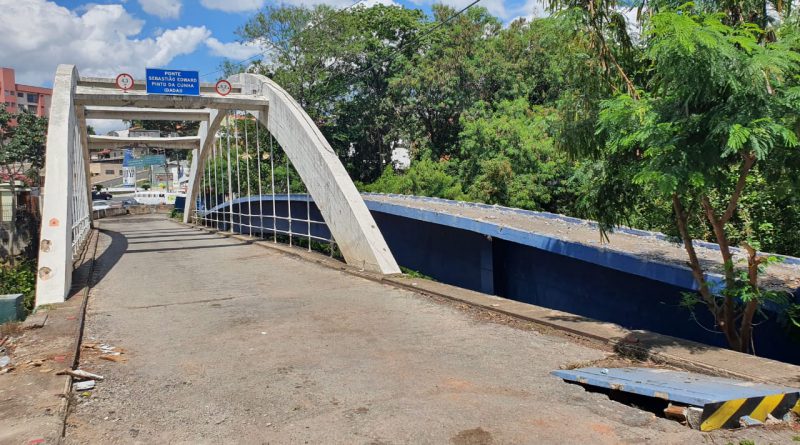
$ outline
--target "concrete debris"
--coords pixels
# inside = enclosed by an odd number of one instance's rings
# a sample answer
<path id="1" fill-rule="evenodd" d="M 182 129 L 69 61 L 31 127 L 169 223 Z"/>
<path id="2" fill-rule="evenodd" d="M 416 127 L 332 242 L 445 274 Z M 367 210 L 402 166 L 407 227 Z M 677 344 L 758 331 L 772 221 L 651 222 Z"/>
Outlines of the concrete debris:
<path id="1" fill-rule="evenodd" d="M 765 424 L 759 420 L 753 418 L 749 416 L 742 416 L 739 420 L 741 426 L 744 427 L 761 426 Z"/>
<path id="2" fill-rule="evenodd" d="M 96 385 L 96 381 L 94 380 L 85 380 L 87 381 L 78 382 L 73 384 L 73 390 L 77 392 L 82 391 L 91 390 L 89 389 L 94 389 Z"/>
<path id="3" fill-rule="evenodd" d="M 99 350 L 103 353 L 107 354 L 111 353 L 114 353 L 116 348 L 113 346 L 106 344 L 102 344 L 99 346 Z"/>
<path id="4" fill-rule="evenodd" d="M 783 423 L 783 420 L 775 417 L 771 414 L 768 414 L 766 419 L 764 423 L 767 425 L 774 425 Z M 786 415 L 783 417 L 785 418 L 792 413 L 791 412 Z M 786 419 L 787 422 L 791 420 L 792 419 Z"/>
<path id="5" fill-rule="evenodd" d="M 49 315 L 45 310 L 41 312 L 37 312 L 27 317 L 22 324 L 22 329 L 25 330 L 38 329 L 43 327 L 46 323 L 47 319 Z"/>
<path id="6" fill-rule="evenodd" d="M 680 422 L 686 422 L 686 414 L 687 408 L 683 406 L 678 406 L 670 404 L 667 408 L 664 409 L 664 414 L 666 418 Z"/>
<path id="7" fill-rule="evenodd" d="M 0 368 L 7 366 L 11 361 L 10 357 L 6 355 L 5 355 L 1 357 L 0 358 Z"/>
<path id="8" fill-rule="evenodd" d="M 33 360 L 29 360 L 24 364 L 28 367 L 40 367 L 44 364 L 44 360 L 42 359 L 37 359 Z"/>
<path id="9" fill-rule="evenodd" d="M 65 369 L 56 373 L 59 375 L 67 374 L 79 379 L 90 380 L 88 379 L 99 380 L 103 380 L 104 378 L 103 376 L 78 369 L 74 370 L 70 369 Z"/>
<path id="10" fill-rule="evenodd" d="M 687 422 L 691 428 L 699 430 L 702 423 L 702 419 L 703 409 L 696 407 L 688 407 L 686 410 L 686 418 Z"/>

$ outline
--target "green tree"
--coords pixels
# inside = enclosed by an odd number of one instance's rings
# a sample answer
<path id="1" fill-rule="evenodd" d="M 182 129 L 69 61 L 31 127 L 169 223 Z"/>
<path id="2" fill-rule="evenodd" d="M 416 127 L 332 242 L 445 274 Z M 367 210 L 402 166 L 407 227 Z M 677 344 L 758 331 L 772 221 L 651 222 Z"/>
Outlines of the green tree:
<path id="1" fill-rule="evenodd" d="M 724 15 L 698 13 L 690 7 L 674 11 L 656 13 L 649 21 L 643 56 L 650 70 L 650 79 L 636 96 L 622 94 L 602 102 L 597 135 L 602 144 L 598 158 L 604 166 L 594 178 L 607 193 L 596 193 L 595 217 L 609 229 L 642 199 L 662 199 L 671 201 L 675 225 L 689 257 L 689 264 L 699 288 L 699 296 L 687 296 L 685 303 L 689 306 L 704 304 L 715 317 L 716 323 L 733 349 L 745 352 L 750 348 L 754 316 L 764 302 L 772 300 L 784 305 L 789 302 L 785 294 L 763 289 L 758 280 L 758 272 L 771 260 L 756 255 L 757 239 L 741 243 L 748 253 L 747 265 L 743 269 L 735 263 L 731 248 L 729 228 L 749 179 L 757 169 L 764 173 L 783 170 L 786 158 L 797 158 L 797 136 L 800 89 L 795 80 L 800 72 L 800 55 L 793 46 L 794 31 L 778 42 L 762 43 L 760 28 L 750 24 L 730 26 L 723 23 Z M 725 289 L 715 289 L 706 280 L 704 267 L 695 252 L 690 224 L 691 220 L 704 221 L 719 246 L 724 267 Z M 620 184 L 633 186 L 622 190 Z"/>
<path id="2" fill-rule="evenodd" d="M 415 37 L 423 17 L 421 11 L 389 6 L 377 5 L 369 8 L 360 6 L 341 11 L 323 6 L 311 8 L 282 6 L 269 8 L 253 17 L 238 31 L 242 39 L 262 42 L 268 57 L 248 69 L 271 77 L 291 94 L 309 114 L 357 179 L 370 180 L 378 176 L 388 157 L 390 138 L 395 136 L 396 112 L 388 99 L 389 81 L 402 65 L 396 60 L 395 53 L 402 53 L 407 43 Z"/>
<path id="3" fill-rule="evenodd" d="M 22 182 L 28 185 L 35 185 L 39 183 L 40 170 L 44 165 L 47 119 L 28 113 L 13 114 L 8 112 L 3 105 L 0 105 L 0 182 L 8 183 L 11 194 L 11 211 L 10 220 L 17 226 L 18 207 L 17 198 L 18 188 L 17 183 Z M 9 233 L 9 252 L 5 255 L 10 263 L 14 265 L 16 261 L 13 251 L 16 229 L 11 229 Z"/>
<path id="4" fill-rule="evenodd" d="M 372 192 L 390 193 L 423 196 L 439 197 L 456 200 L 463 199 L 464 195 L 458 178 L 449 173 L 451 166 L 448 161 L 434 161 L 427 157 L 414 163 L 409 170 L 403 173 L 394 172 L 392 166 L 387 166 L 381 176 L 373 183 L 362 187 L 365 191 Z"/>
<path id="5" fill-rule="evenodd" d="M 458 136 L 461 130 L 460 117 L 462 112 L 478 100 L 491 98 L 496 84 L 487 77 L 481 75 L 480 66 L 489 62 L 482 59 L 484 46 L 501 30 L 501 23 L 483 8 L 475 7 L 444 25 L 445 21 L 455 14 L 454 9 L 441 5 L 433 5 L 434 20 L 425 25 L 425 32 L 430 33 L 426 39 L 416 44 L 417 51 L 403 57 L 404 70 L 392 80 L 393 101 L 407 129 L 407 138 L 431 150 L 434 158 L 455 155 Z"/>
<path id="6" fill-rule="evenodd" d="M 459 136 L 459 170 L 461 183 L 469 185 L 468 191 L 470 199 L 490 203 L 537 210 L 560 211 L 562 204 L 572 200 L 568 190 L 568 181 L 573 167 L 564 152 L 556 149 L 548 130 L 557 115 L 554 109 L 538 106 L 531 107 L 525 98 L 500 101 L 493 110 L 486 102 L 479 102 L 462 114 L 461 121 L 463 128 Z"/>

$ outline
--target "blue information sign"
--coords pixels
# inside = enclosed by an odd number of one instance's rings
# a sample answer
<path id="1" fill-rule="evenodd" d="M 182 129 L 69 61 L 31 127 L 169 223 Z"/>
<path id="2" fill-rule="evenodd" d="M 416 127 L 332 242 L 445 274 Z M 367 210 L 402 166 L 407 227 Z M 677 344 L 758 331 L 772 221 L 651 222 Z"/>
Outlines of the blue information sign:
<path id="1" fill-rule="evenodd" d="M 140 157 L 134 157 L 132 151 L 126 148 L 123 153 L 123 167 L 145 167 L 155 165 L 164 165 L 166 161 L 165 155 L 144 155 Z"/>
<path id="2" fill-rule="evenodd" d="M 163 69 L 146 68 L 146 90 L 148 94 L 181 95 L 191 95 L 198 96 L 200 92 L 199 88 L 200 84 L 198 71 L 175 70 Z"/>

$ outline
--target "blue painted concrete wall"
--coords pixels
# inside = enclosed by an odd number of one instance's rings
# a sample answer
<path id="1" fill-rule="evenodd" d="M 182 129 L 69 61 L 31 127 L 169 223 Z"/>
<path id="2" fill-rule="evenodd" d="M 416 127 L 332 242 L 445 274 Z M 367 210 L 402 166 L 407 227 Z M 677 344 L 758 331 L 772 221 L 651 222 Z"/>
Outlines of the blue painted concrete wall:
<path id="1" fill-rule="evenodd" d="M 722 347 L 726 345 L 725 338 L 704 328 L 713 326 L 713 320 L 704 307 L 697 307 L 696 319 L 680 305 L 681 293 L 693 289 L 694 283 L 688 270 L 674 265 L 654 263 L 626 254 L 500 227 L 493 224 L 440 213 L 367 201 L 372 214 L 399 264 L 445 283 L 571 313 L 577 316 L 615 323 L 629 329 L 644 329 Z M 800 364 L 800 343 L 789 338 L 775 314 L 769 313 L 770 318 L 756 328 L 755 348 L 757 355 Z M 305 218 L 305 196 L 292 196 L 292 216 Z M 286 196 L 276 199 L 276 215 L 285 216 L 287 211 Z M 272 215 L 271 197 L 264 197 L 264 215 Z M 306 223 L 295 223 L 294 232 L 304 233 L 307 229 Z M 247 214 L 246 200 L 236 200 L 234 204 L 234 213 L 241 205 Z M 263 219 L 265 232 L 271 231 L 271 218 Z M 312 202 L 312 218 L 323 220 Z M 278 221 L 278 230 L 286 230 L 286 224 Z M 329 236 L 325 227 L 324 232 L 311 232 L 323 236 Z M 234 228 L 239 232 L 239 220 L 235 219 Z M 259 217 L 253 217 L 254 224 L 258 224 Z M 251 203 L 254 214 L 258 206 Z M 225 211 L 223 206 L 213 212 Z"/>

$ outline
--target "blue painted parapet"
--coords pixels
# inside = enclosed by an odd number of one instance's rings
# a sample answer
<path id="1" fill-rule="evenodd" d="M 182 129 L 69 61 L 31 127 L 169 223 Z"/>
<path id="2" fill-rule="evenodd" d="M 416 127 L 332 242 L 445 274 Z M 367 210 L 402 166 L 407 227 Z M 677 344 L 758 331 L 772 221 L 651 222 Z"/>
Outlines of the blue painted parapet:
<path id="1" fill-rule="evenodd" d="M 705 307 L 699 307 L 693 315 L 680 305 L 682 292 L 696 290 L 696 284 L 689 269 L 676 264 L 663 263 L 604 247 L 583 244 L 474 219 L 426 209 L 383 202 L 365 195 L 365 201 L 398 263 L 444 283 L 554 309 L 603 322 L 615 323 L 627 329 L 642 329 L 720 347 L 727 347 L 724 335 L 706 329 L 715 323 Z M 769 318 L 756 327 L 754 341 L 756 354 L 800 365 L 800 343 L 791 339 L 776 313 L 768 312 Z M 240 217 L 235 213 L 248 213 L 248 198 L 234 200 L 233 229 L 248 234 L 248 224 L 261 227 L 264 235 L 270 234 L 273 226 L 271 196 L 250 198 L 251 213 L 262 216 Z M 306 195 L 291 195 L 292 216 L 305 220 L 307 206 Z M 539 212 L 502 208 L 525 216 L 561 219 L 569 223 L 588 224 L 583 220 Z M 222 220 L 221 230 L 231 230 L 230 218 L 226 204 L 208 210 L 208 215 Z M 287 196 L 275 196 L 275 215 L 287 215 Z M 623 232 L 633 235 L 659 238 L 663 235 L 622 227 Z M 323 224 L 313 224 L 312 235 L 324 238 L 330 236 Z M 292 232 L 306 234 L 307 223 L 293 221 Z M 323 220 L 312 201 L 310 205 L 312 219 Z M 721 283 L 722 276 L 707 273 L 710 283 Z M 286 221 L 276 220 L 278 230 L 289 230 Z M 798 264 L 798 258 L 784 257 L 787 264 Z M 497 208 L 480 204 L 457 203 L 461 205 Z M 413 198 L 423 200 L 437 200 L 433 198 Z"/>

